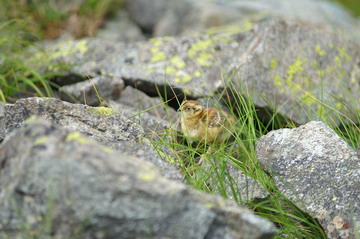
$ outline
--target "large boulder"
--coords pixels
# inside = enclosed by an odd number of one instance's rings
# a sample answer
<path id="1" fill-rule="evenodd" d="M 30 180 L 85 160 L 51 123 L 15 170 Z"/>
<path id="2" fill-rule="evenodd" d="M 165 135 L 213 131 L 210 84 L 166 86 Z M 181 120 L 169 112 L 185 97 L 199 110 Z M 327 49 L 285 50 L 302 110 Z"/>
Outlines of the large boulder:
<path id="1" fill-rule="evenodd" d="M 155 0 L 151 1 L 141 0 L 128 0 L 125 8 L 130 17 L 145 32 L 154 36 L 164 36 L 185 35 L 194 34 L 194 31 L 203 32 L 215 27 L 224 28 L 229 24 L 241 21 L 248 22 L 252 19 L 262 19 L 270 16 L 274 16 L 327 26 L 360 42 L 360 21 L 354 18 L 339 4 L 335 2 L 326 0 L 304 0 L 300 1 L 294 0 L 249 0 L 227 1 L 212 1 L 200 0 L 196 1 L 184 0 Z"/>
<path id="2" fill-rule="evenodd" d="M 34 114 L 71 130 L 76 130 L 95 139 L 99 142 L 113 149 L 118 150 L 127 155 L 135 155 L 139 158 L 149 161 L 153 163 L 160 168 L 162 175 L 171 179 L 182 181 L 183 178 L 172 165 L 161 159 L 157 153 L 150 145 L 145 135 L 143 128 L 138 125 L 114 109 L 103 107 L 94 107 L 78 104 L 73 104 L 56 99 L 50 98 L 29 98 L 17 100 L 14 104 L 0 105 L 0 140 L 2 140 L 15 129 L 19 127 L 28 118 Z"/>
<path id="3" fill-rule="evenodd" d="M 126 141 L 141 142 L 144 138 L 144 132 L 142 128 L 115 110 L 105 107 L 92 107 L 80 104 L 73 104 L 53 98 L 39 98 L 36 97 L 21 99 L 12 104 L 8 104 L 4 105 L 4 117 L 0 119 L 3 123 L 5 127 L 4 134 L 0 136 L 0 140 L 3 140 L 6 134 L 17 128 L 28 118 L 32 115 L 37 115 L 42 117 L 71 130 L 76 130 L 95 138 L 98 141 L 110 146 L 121 141 Z"/>
<path id="4" fill-rule="evenodd" d="M 142 32 L 140 27 L 133 22 L 129 17 L 129 13 L 125 11 L 121 7 L 116 14 L 116 16 L 112 18 L 105 21 L 104 26 L 96 32 L 96 38 L 101 38 L 111 40 L 115 42 L 121 41 L 122 42 L 128 42 L 141 41 L 146 39 Z"/>
<path id="5" fill-rule="evenodd" d="M 272 131 L 259 139 L 256 146 L 257 154 L 260 163 L 264 169 L 272 175 L 278 189 L 282 193 L 296 204 L 300 208 L 318 220 L 324 229 L 328 237 L 336 239 L 340 238 L 353 239 L 357 238 L 360 232 L 360 158 L 357 157 L 357 152 L 327 126 L 323 123 L 318 121 L 312 121 L 303 126 L 295 129 L 283 129 Z"/>
<path id="6" fill-rule="evenodd" d="M 81 103 L 92 106 L 97 106 L 106 104 L 107 101 L 119 98 L 121 93 L 125 86 L 123 79 L 104 77 L 106 76 L 99 76 L 92 79 L 87 80 L 68 85 L 63 86 L 59 88 L 59 93 L 60 99 L 70 102 L 75 103 Z"/>
<path id="7" fill-rule="evenodd" d="M 320 26 L 327 26 L 338 32 L 347 36 L 355 41 L 360 42 L 360 21 L 352 16 L 349 12 L 342 7 L 341 4 L 335 1 L 321 0 L 304 0 L 300 1 L 294 0 L 289 0 L 285 1 L 281 0 L 241 0 L 239 1 L 224 1 L 226 7 L 235 10 L 240 13 L 240 16 L 245 19 L 250 19 L 255 16 L 275 16 L 288 19 L 297 20 L 306 23 L 316 24 Z"/>
<path id="8" fill-rule="evenodd" d="M 360 46 L 326 28 L 295 22 L 271 19 L 252 26 L 252 30 L 242 34 L 243 28 L 234 33 L 175 38 L 166 37 L 132 44 L 117 43 L 94 39 L 83 40 L 55 45 L 47 50 L 51 59 L 72 64 L 69 74 L 94 77 L 101 74 L 116 78 L 122 78 L 126 83 L 150 95 L 162 94 L 168 98 L 177 97 L 181 100 L 184 96 L 182 92 L 190 98 L 210 96 L 222 91 L 224 87 L 229 87 L 235 92 L 251 98 L 257 107 L 266 108 L 276 108 L 278 112 L 299 124 L 305 123 L 312 119 L 321 118 L 335 125 L 340 123 L 342 115 L 351 120 L 356 121 L 353 112 L 360 109 L 360 64 Z"/>
<path id="9" fill-rule="evenodd" d="M 334 125 L 338 125 L 342 114 L 355 122 L 358 120 L 355 112 L 360 109 L 360 59 L 360 46 L 348 41 L 344 38 L 326 29 L 299 23 L 273 20 L 260 25 L 247 35 L 241 44 L 248 47 L 246 52 L 243 56 L 252 56 L 244 60 L 242 65 L 236 62 L 242 58 L 237 59 L 230 68 L 234 73 L 238 81 L 234 81 L 237 91 L 249 93 L 257 107 L 271 107 L 297 123 L 303 124 L 313 119 L 322 119 Z"/>
<path id="10" fill-rule="evenodd" d="M 255 215 L 250 211 L 224 199 L 196 191 L 182 184 L 164 178 L 153 165 L 134 156 L 125 155 L 112 150 L 78 132 L 70 131 L 52 123 L 35 118 L 31 118 L 9 136 L 0 147 L 0 226 L 2 238 L 16 238 L 24 236 L 62 238 L 165 238 L 237 238 L 250 239 L 271 238 L 276 231 L 272 223 Z"/>
<path id="11" fill-rule="evenodd" d="M 173 127 L 172 123 L 174 122 L 173 120 L 169 121 L 163 118 L 157 117 L 147 112 L 141 112 L 133 107 L 128 106 L 117 102 L 111 101 L 110 104 L 112 108 L 122 113 L 133 121 L 140 125 L 144 129 L 145 135 L 149 138 L 154 140 L 158 140 L 167 134 L 169 130 Z"/>
<path id="12" fill-rule="evenodd" d="M 121 93 L 120 97 L 115 101 L 127 106 L 132 107 L 137 114 L 141 114 L 141 113 L 145 112 L 160 119 L 163 119 L 169 121 L 173 120 L 176 116 L 176 111 L 172 108 L 167 106 L 160 97 L 151 97 L 144 93 L 144 92 L 134 88 L 131 86 L 126 86 L 124 90 Z"/>

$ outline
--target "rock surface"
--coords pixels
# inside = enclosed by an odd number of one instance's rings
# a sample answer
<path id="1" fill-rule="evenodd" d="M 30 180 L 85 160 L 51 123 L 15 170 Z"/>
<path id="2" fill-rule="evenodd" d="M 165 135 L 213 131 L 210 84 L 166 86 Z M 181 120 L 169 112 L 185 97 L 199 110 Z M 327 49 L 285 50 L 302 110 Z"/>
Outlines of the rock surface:
<path id="1" fill-rule="evenodd" d="M 36 115 L 60 125 L 68 129 L 79 131 L 86 135 L 91 136 L 99 142 L 117 150 L 121 150 L 123 154 L 130 155 L 137 155 L 137 157 L 144 159 L 153 163 L 160 168 L 162 174 L 171 179 L 182 181 L 183 178 L 172 165 L 162 160 L 152 148 L 150 148 L 148 141 L 145 137 L 144 130 L 138 125 L 117 111 L 106 107 L 91 107 L 79 104 L 73 104 L 61 101 L 57 99 L 35 98 L 19 99 L 15 104 L 9 105 L 0 105 L 0 141 L 11 132 L 18 127 L 28 118 L 32 115 Z M 1 117 L 1 112 L 3 112 L 3 117 Z"/>
<path id="2" fill-rule="evenodd" d="M 236 78 L 242 81 L 235 81 L 236 88 L 242 92 L 250 92 L 253 101 L 259 107 L 275 107 L 281 113 L 299 124 L 303 124 L 313 119 L 325 119 L 328 123 L 336 125 L 339 123 L 339 114 L 344 114 L 351 119 L 356 121 L 354 114 L 360 107 L 360 63 L 360 50 L 359 46 L 350 42 L 326 29 L 292 22 L 278 21 L 274 20 L 260 25 L 247 35 L 242 44 L 249 47 L 246 54 L 252 57 L 240 66 L 235 62 L 232 71 L 236 72 Z"/>
<path id="3" fill-rule="evenodd" d="M 182 24 L 183 20 L 191 9 L 193 4 L 187 0 L 183 1 L 173 0 L 155 0 L 151 1 L 143 0 L 136 0 L 132 1 L 127 1 L 126 5 L 126 9 L 131 19 L 146 33 L 151 34 L 155 32 L 157 36 L 176 35 L 180 33 L 182 29 Z M 170 22 L 171 24 L 166 27 L 162 26 L 161 27 L 162 23 Z"/>
<path id="4" fill-rule="evenodd" d="M 122 42 L 128 42 L 141 41 L 145 40 L 145 36 L 142 33 L 140 27 L 135 24 L 129 17 L 128 13 L 121 8 L 117 13 L 115 17 L 106 21 L 103 28 L 98 30 L 96 34 L 96 38 L 100 38 L 114 41 L 115 42 L 121 41 Z"/>
<path id="5" fill-rule="evenodd" d="M 114 109 L 120 112 L 130 119 L 134 122 L 140 125 L 144 130 L 146 136 L 154 140 L 157 140 L 167 133 L 167 129 L 170 129 L 172 126 L 171 122 L 163 118 L 159 118 L 152 115 L 146 112 L 139 113 L 139 111 L 132 107 L 119 103 L 112 101 L 111 100 L 110 105 L 110 106 Z"/>
<path id="6" fill-rule="evenodd" d="M 360 64 L 360 47 L 325 28 L 288 21 L 270 19 L 252 27 L 246 34 L 242 34 L 243 28 L 231 34 L 218 34 L 178 38 L 160 38 L 132 44 L 117 43 L 94 39 L 82 40 L 55 46 L 47 51 L 56 59 L 74 65 L 68 74 L 97 76 L 99 72 L 104 75 L 124 79 L 126 83 L 150 95 L 157 95 L 159 89 L 170 98 L 183 92 L 191 98 L 210 96 L 228 86 L 252 99 L 257 107 L 277 108 L 279 112 L 297 123 L 301 124 L 320 117 L 335 125 L 339 123 L 340 114 L 344 114 L 351 119 L 356 120 L 352 112 L 360 109 Z M 340 112 L 335 114 L 333 108 Z M 324 108 L 324 103 L 329 106 Z M 174 92 L 169 87 L 173 88 Z"/>
<path id="7" fill-rule="evenodd" d="M 122 91 L 125 86 L 123 80 L 118 78 L 112 78 L 101 76 L 74 84 L 68 85 L 59 88 L 60 95 L 60 99 L 70 102 L 75 103 L 81 103 L 92 106 L 98 106 L 102 104 L 104 100 L 107 101 L 119 98 Z"/>
<path id="8" fill-rule="evenodd" d="M 46 121 L 31 118 L 9 136 L 0 147 L 0 189 L 0 225 L 2 236 L 15 237 L 26 234 L 38 237 L 50 236 L 54 238 L 166 238 L 238 238 L 249 239 L 271 238 L 275 232 L 273 224 L 255 215 L 247 209 L 241 208 L 232 202 L 191 189 L 180 183 L 165 179 L 152 164 L 133 156 L 124 155 L 105 147 L 77 132 L 72 132 Z"/>
<path id="9" fill-rule="evenodd" d="M 169 107 L 163 102 L 161 98 L 157 97 L 151 97 L 147 95 L 143 92 L 134 88 L 131 86 L 126 86 L 124 90 L 121 93 L 120 98 L 110 102 L 110 106 L 115 109 L 122 113 L 130 119 L 143 127 L 146 135 L 154 139 L 158 139 L 164 135 L 168 129 L 172 127 L 177 118 L 176 112 L 173 108 Z"/>
<path id="10" fill-rule="evenodd" d="M 305 23 L 310 23 L 330 27 L 341 34 L 346 35 L 352 39 L 360 43 L 360 21 L 351 16 L 348 11 L 343 8 L 340 4 L 334 1 L 322 0 L 304 0 L 300 1 L 294 0 L 289 0 L 285 1 L 281 0 L 243 0 L 239 1 L 231 1 L 224 5 L 228 7 L 237 10 L 243 18 L 251 18 L 249 17 L 259 15 L 276 16 L 288 19 L 299 20 Z"/>
<path id="11" fill-rule="evenodd" d="M 282 129 L 271 132 L 260 138 L 256 146 L 257 154 L 260 163 L 264 168 L 268 172 L 272 175 L 278 188 L 284 195 L 290 199 L 300 208 L 318 220 L 324 229 L 328 237 L 336 239 L 341 238 L 348 239 L 355 238 L 360 232 L 360 160 L 353 149 L 324 123 L 316 121 L 312 121 L 301 127 L 294 129 Z"/>
<path id="12" fill-rule="evenodd" d="M 160 119 L 164 119 L 170 121 L 174 119 L 177 114 L 173 108 L 169 107 L 163 102 L 161 98 L 157 97 L 151 97 L 147 95 L 143 92 L 134 88 L 131 86 L 126 86 L 124 90 L 121 93 L 120 97 L 115 101 L 133 108 L 138 114 L 145 112 L 156 117 Z"/>
<path id="13" fill-rule="evenodd" d="M 348 36 L 356 41 L 360 42 L 360 21 L 354 18 L 339 4 L 335 2 L 324 0 L 301 0 L 303 1 L 291 0 L 286 1 L 280 0 L 252 0 L 230 1 L 208 1 L 200 0 L 196 1 L 184 0 L 157 0 L 153 1 L 139 0 L 128 0 L 126 10 L 129 15 L 134 21 L 140 27 L 147 33 L 153 36 L 169 36 L 194 34 L 194 31 L 205 32 L 210 27 L 218 27 L 227 28 L 224 25 L 241 21 L 248 21 L 255 18 L 259 19 L 274 16 L 306 22 L 330 27 L 339 32 Z"/>
<path id="14" fill-rule="evenodd" d="M 17 128 L 28 118 L 32 115 L 37 115 L 42 117 L 71 130 L 76 130 L 81 132 L 94 138 L 98 141 L 110 146 L 119 142 L 120 141 L 128 141 L 139 142 L 143 140 L 144 134 L 143 129 L 123 115 L 112 109 L 104 107 L 92 107 L 80 104 L 73 104 L 53 98 L 33 98 L 20 99 L 13 104 L 4 105 L 4 118 L 0 120 L 5 122 L 5 135 L 0 135 L 0 140 L 3 140 L 6 134 Z"/>

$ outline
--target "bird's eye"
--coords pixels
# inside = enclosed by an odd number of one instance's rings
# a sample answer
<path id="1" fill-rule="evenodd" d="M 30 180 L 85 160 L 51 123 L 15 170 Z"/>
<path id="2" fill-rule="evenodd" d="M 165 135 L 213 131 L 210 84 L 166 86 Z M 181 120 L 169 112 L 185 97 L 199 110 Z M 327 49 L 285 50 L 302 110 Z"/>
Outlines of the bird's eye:
<path id="1" fill-rule="evenodd" d="M 189 107 L 187 107 L 186 110 L 189 111 L 192 109 Z"/>

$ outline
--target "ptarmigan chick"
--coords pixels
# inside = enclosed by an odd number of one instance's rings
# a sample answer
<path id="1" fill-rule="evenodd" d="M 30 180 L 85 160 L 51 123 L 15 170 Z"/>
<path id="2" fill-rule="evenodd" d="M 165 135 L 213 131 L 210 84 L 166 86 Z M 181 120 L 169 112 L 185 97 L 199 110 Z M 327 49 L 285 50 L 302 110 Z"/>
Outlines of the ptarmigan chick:
<path id="1" fill-rule="evenodd" d="M 180 107 L 181 115 L 181 129 L 184 135 L 184 136 L 188 137 L 208 143 L 217 142 L 215 143 L 220 143 L 229 138 L 231 134 L 231 130 L 235 122 L 234 118 L 227 113 L 223 111 L 218 110 L 214 108 L 203 108 L 200 103 L 194 100 L 187 100 L 182 103 Z"/>

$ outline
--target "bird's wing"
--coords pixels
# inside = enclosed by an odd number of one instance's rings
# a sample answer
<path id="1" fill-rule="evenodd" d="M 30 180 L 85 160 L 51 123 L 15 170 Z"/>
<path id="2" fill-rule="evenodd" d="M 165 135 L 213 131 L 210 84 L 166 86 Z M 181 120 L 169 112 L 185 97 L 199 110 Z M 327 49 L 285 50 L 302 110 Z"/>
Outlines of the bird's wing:
<path id="1" fill-rule="evenodd" d="M 219 110 L 212 108 L 208 108 L 204 110 L 203 118 L 202 116 L 201 121 L 207 125 L 209 127 L 218 127 L 224 125 L 226 119 L 222 112 L 219 111 Z"/>

